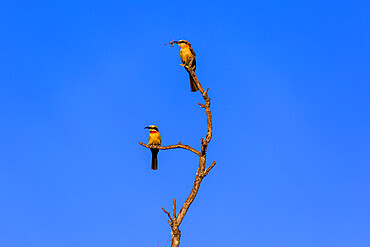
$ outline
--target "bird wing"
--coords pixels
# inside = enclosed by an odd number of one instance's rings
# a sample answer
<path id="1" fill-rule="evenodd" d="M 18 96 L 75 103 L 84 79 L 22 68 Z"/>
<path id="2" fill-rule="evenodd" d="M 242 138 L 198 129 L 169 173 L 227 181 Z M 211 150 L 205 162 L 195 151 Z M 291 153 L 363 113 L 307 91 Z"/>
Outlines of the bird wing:
<path id="1" fill-rule="evenodd" d="M 196 55 L 193 49 L 192 48 L 190 44 L 189 46 L 190 50 L 193 55 L 196 56 Z"/>

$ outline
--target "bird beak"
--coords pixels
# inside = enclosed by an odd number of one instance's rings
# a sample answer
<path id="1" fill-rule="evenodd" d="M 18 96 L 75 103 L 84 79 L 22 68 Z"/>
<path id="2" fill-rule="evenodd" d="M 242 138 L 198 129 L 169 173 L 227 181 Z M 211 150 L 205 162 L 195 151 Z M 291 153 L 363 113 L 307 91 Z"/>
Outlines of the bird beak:
<path id="1" fill-rule="evenodd" d="M 145 127 L 144 129 L 149 129 L 149 127 Z"/>

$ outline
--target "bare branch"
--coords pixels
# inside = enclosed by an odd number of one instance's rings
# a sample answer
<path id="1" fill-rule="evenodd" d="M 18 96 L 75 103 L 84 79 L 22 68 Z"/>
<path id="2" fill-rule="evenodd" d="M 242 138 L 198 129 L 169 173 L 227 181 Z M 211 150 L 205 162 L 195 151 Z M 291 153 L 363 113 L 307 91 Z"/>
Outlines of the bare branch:
<path id="1" fill-rule="evenodd" d="M 207 148 L 212 136 L 212 118 L 210 106 L 210 99 L 207 94 L 209 89 L 204 90 L 197 77 L 194 71 L 193 63 L 195 56 L 195 52 L 194 55 L 188 66 L 185 64 L 179 64 L 184 67 L 196 84 L 204 100 L 204 104 L 198 103 L 200 106 L 206 110 L 207 124 L 207 133 L 205 137 L 201 139 L 201 153 L 188 145 L 182 145 L 180 141 L 179 144 L 164 147 L 162 146 L 149 146 L 140 142 L 139 143 L 144 146 L 148 148 L 155 148 L 165 150 L 165 149 L 180 148 L 186 149 L 191 151 L 195 153 L 199 156 L 199 162 L 197 171 L 194 183 L 190 194 L 184 203 L 177 216 L 176 215 L 176 199 L 173 200 L 173 219 L 171 219 L 170 213 L 166 211 L 162 208 L 171 220 L 170 223 L 172 229 L 171 233 L 172 237 L 172 243 L 171 247 L 178 247 L 180 242 L 181 233 L 179 227 L 187 212 L 190 206 L 194 200 L 199 190 L 202 181 L 204 177 L 208 175 L 211 170 L 215 165 L 215 160 L 206 170 L 206 160 Z M 172 41 L 167 43 L 172 45 L 179 42 L 176 41 Z"/>
<path id="2" fill-rule="evenodd" d="M 183 145 L 180 141 L 178 144 L 174 145 L 165 146 L 155 145 L 148 145 L 143 143 L 139 141 L 139 144 L 147 148 L 153 148 L 162 150 L 173 149 L 179 148 L 188 150 L 200 156 L 200 152 L 193 148 L 187 145 Z"/>
<path id="3" fill-rule="evenodd" d="M 215 165 L 216 162 L 214 160 L 213 162 L 209 168 L 203 173 L 203 177 L 207 176 L 210 171 Z"/>
<path id="4" fill-rule="evenodd" d="M 176 201 L 177 200 L 173 199 L 173 220 L 177 219 L 176 218 Z"/>
<path id="5" fill-rule="evenodd" d="M 173 219 L 171 217 L 169 212 L 167 212 L 162 206 L 162 210 L 167 214 L 169 218 L 171 223 L 173 222 Z"/>

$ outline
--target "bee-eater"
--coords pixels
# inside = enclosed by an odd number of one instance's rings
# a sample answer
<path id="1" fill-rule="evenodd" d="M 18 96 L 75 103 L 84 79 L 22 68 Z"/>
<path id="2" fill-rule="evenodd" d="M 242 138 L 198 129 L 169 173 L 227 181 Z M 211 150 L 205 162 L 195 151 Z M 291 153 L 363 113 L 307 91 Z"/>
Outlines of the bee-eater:
<path id="1" fill-rule="evenodd" d="M 158 127 L 154 125 L 150 125 L 149 127 L 145 127 L 147 130 L 148 128 L 150 132 L 149 134 L 149 138 L 148 145 L 161 145 L 161 137 L 159 132 L 158 131 Z M 152 156 L 152 168 L 153 170 L 157 170 L 158 164 L 157 159 L 157 155 L 159 151 L 159 149 L 151 148 Z"/>
<path id="2" fill-rule="evenodd" d="M 179 40 L 177 43 L 180 47 L 181 48 L 180 53 L 180 57 L 182 61 L 183 64 L 189 66 L 192 59 L 194 58 L 192 65 L 193 70 L 195 71 L 196 67 L 196 62 L 195 57 L 196 55 L 191 46 L 190 42 L 189 42 L 185 40 Z M 190 82 L 191 92 L 196 92 L 198 89 L 196 84 L 191 76 L 189 75 Z"/>

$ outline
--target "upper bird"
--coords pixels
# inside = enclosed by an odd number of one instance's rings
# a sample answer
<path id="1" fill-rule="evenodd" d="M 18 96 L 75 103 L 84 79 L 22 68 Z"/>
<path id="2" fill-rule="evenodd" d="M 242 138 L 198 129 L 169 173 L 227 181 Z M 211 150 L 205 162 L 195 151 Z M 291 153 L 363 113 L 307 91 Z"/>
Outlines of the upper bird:
<path id="1" fill-rule="evenodd" d="M 149 134 L 149 138 L 148 145 L 161 145 L 161 136 L 158 130 L 158 127 L 154 125 L 150 125 L 150 126 L 144 128 L 149 129 L 150 133 Z M 152 156 L 152 168 L 153 170 L 157 170 L 158 165 L 157 156 L 159 149 L 151 148 Z"/>
<path id="2" fill-rule="evenodd" d="M 182 61 L 183 64 L 189 66 L 192 59 L 193 59 L 192 67 L 195 72 L 196 66 L 196 62 L 195 57 L 196 55 L 191 46 L 190 42 L 189 42 L 185 40 L 179 40 L 177 43 L 180 47 L 181 48 L 180 53 L 180 57 Z M 195 92 L 199 89 L 198 88 L 192 77 L 189 75 L 190 80 L 190 84 L 191 92 Z"/>

